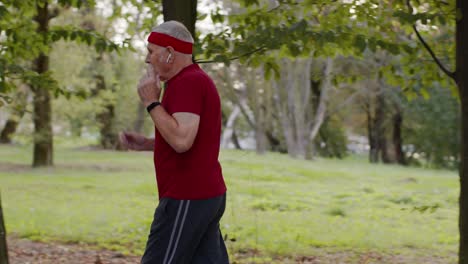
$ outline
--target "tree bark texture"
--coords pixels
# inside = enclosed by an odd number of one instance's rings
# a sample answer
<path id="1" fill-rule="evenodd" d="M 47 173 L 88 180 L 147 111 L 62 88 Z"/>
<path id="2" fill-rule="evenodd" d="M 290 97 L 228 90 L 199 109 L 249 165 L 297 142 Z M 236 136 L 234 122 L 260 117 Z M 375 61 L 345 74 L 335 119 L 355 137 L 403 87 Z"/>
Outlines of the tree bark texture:
<path id="1" fill-rule="evenodd" d="M 281 77 L 279 83 L 273 82 L 275 104 L 277 108 L 277 112 L 286 142 L 287 149 L 290 156 L 297 158 L 308 158 L 311 150 L 309 146 L 316 137 L 325 117 L 326 111 L 327 94 L 331 86 L 333 63 L 332 58 L 326 58 L 323 62 L 317 61 L 313 61 L 313 59 L 297 60 L 292 61 L 288 59 L 283 59 L 281 63 Z M 311 67 L 312 63 L 322 63 L 322 68 L 320 73 L 320 81 L 317 81 L 318 86 L 316 88 L 312 80 Z"/>
<path id="2" fill-rule="evenodd" d="M 368 137 L 370 149 L 369 150 L 369 161 L 372 163 L 378 163 L 381 159 L 384 163 L 389 161 L 387 150 L 387 140 L 385 134 L 385 126 L 384 128 L 386 106 L 384 90 L 382 83 L 378 78 L 376 80 L 368 82 L 368 86 L 369 94 L 366 104 L 366 110 L 368 126 Z"/>
<path id="3" fill-rule="evenodd" d="M 226 122 L 225 131 L 226 135 L 223 135 L 223 145 L 228 144 L 229 133 L 233 133 L 234 129 L 234 123 L 232 123 L 239 114 L 242 114 L 248 124 L 254 132 L 257 153 L 261 154 L 265 153 L 268 147 L 269 140 L 267 135 L 268 131 L 266 126 L 271 118 L 271 105 L 269 100 L 271 100 L 271 95 L 267 89 L 259 83 L 260 79 L 258 76 L 263 76 L 262 69 L 256 70 L 250 69 L 234 68 L 232 71 L 225 67 L 223 76 L 228 86 L 228 91 L 227 95 L 233 103 L 233 109 L 227 123 Z M 244 86 L 236 88 L 232 85 L 235 81 L 231 77 L 232 72 L 236 72 L 238 75 L 245 76 L 246 81 Z M 237 148 L 238 144 L 234 142 Z"/>
<path id="4" fill-rule="evenodd" d="M 24 115 L 26 110 L 27 98 L 27 92 L 22 89 L 16 93 L 16 100 L 12 108 L 11 114 L 6 122 L 4 127 L 0 134 L 0 143 L 5 144 L 9 144 L 13 141 L 11 138 L 15 133 L 20 121 Z"/>
<path id="5" fill-rule="evenodd" d="M 241 150 L 242 150 L 242 146 L 240 144 L 235 127 L 234 128 L 232 135 L 232 141 L 236 149 Z"/>
<path id="6" fill-rule="evenodd" d="M 314 122 L 309 125 L 312 126 L 311 132 L 309 138 L 310 141 L 313 141 L 316 137 L 324 121 L 326 112 L 326 104 L 328 97 L 328 92 L 331 85 L 332 74 L 333 64 L 333 59 L 327 57 L 323 75 L 324 73 L 323 83 L 321 87 L 322 88 L 320 92 L 319 100 L 315 117 Z"/>
<path id="7" fill-rule="evenodd" d="M 34 139 L 33 162 L 33 167 L 48 166 L 53 166 L 53 134 L 51 122 L 52 122 L 52 114 L 50 93 L 47 87 L 42 87 L 36 86 L 32 88 L 34 95 L 33 103 L 34 107 L 33 121 L 34 123 Z M 42 7 L 36 4 L 37 14 L 35 19 L 38 24 L 37 32 L 43 36 L 45 44 L 47 44 L 47 38 L 50 16 L 47 2 L 45 2 Z M 42 53 L 35 59 L 34 63 L 35 71 L 39 74 L 43 74 L 49 70 L 49 58 L 47 54 Z"/>
<path id="8" fill-rule="evenodd" d="M 378 80 L 379 86 L 377 94 L 376 103 L 376 109 L 374 123 L 374 127 L 376 130 L 377 136 L 377 155 L 381 154 L 380 155 L 381 161 L 384 163 L 390 163 L 390 159 L 388 155 L 387 148 L 387 139 L 385 133 L 385 129 L 384 125 L 385 121 L 385 111 L 387 110 L 384 91 L 384 87 L 382 83 L 381 79 Z M 379 158 L 377 156 L 377 161 Z"/>
<path id="9" fill-rule="evenodd" d="M 197 43 L 196 29 L 197 11 L 197 2 L 199 1 L 193 0 L 163 0 L 163 13 L 164 21 L 176 20 L 184 24 L 190 32 L 194 39 Z M 193 54 L 193 60 L 195 60 L 195 54 Z"/>
<path id="10" fill-rule="evenodd" d="M 234 129 L 235 122 L 241 112 L 240 109 L 239 105 L 235 105 L 227 120 L 222 136 L 221 146 L 222 148 L 226 148 L 230 142 L 231 142 L 233 137 Z"/>
<path id="11" fill-rule="evenodd" d="M 82 133 L 83 124 L 81 120 L 77 118 L 69 117 L 69 121 L 70 125 L 71 133 L 73 137 L 81 137 Z"/>
<path id="12" fill-rule="evenodd" d="M 257 81 L 257 76 L 263 76 L 264 74 L 261 68 L 258 70 L 254 70 L 254 74 L 245 73 L 249 76 L 247 79 L 248 94 L 248 98 L 252 107 L 254 115 L 255 121 L 255 134 L 256 152 L 261 155 L 266 153 L 267 149 L 267 144 L 268 142 L 266 136 L 266 124 L 267 122 L 266 103 L 268 100 L 264 94 L 264 90 Z"/>
<path id="13" fill-rule="evenodd" d="M 136 132 L 141 133 L 143 133 L 144 123 L 145 118 L 147 113 L 146 114 L 146 110 L 143 104 L 138 104 L 137 107 L 137 118 L 135 121 L 133 130 Z"/>
<path id="14" fill-rule="evenodd" d="M 34 103 L 34 111 L 33 118 L 35 130 L 34 135 L 34 142 L 33 165 L 34 167 L 45 166 L 53 166 L 53 144 L 52 119 L 51 99 L 49 91 L 44 87 L 36 87 L 33 89 L 34 93 L 33 105 Z M 36 60 L 37 72 L 40 73 L 45 72 L 48 67 L 48 56 L 42 55 Z"/>
<path id="15" fill-rule="evenodd" d="M 0 143 L 5 144 L 11 144 L 12 142 L 11 138 L 12 136 L 16 131 L 19 122 L 18 118 L 12 117 L 10 117 L 6 122 L 4 127 L 0 135 Z"/>
<path id="16" fill-rule="evenodd" d="M 115 110 L 114 112 L 115 107 L 113 103 L 109 102 L 104 105 L 104 109 L 99 113 L 98 113 L 96 118 L 99 123 L 100 127 L 100 145 L 105 149 L 115 149 L 119 148 L 119 143 L 117 134 L 114 130 L 115 114 Z M 95 76 L 96 82 L 95 95 L 99 94 L 101 91 L 105 91 L 108 88 L 106 84 L 104 76 L 100 74 Z"/>
<path id="17" fill-rule="evenodd" d="M 367 123 L 368 136 L 369 148 L 369 162 L 372 163 L 378 163 L 379 159 L 378 158 L 378 139 L 375 127 L 374 128 L 374 123 L 375 123 L 371 107 L 371 103 L 369 102 L 368 101 L 366 109 Z"/>
<path id="18" fill-rule="evenodd" d="M 403 149 L 402 129 L 403 119 L 403 115 L 402 111 L 400 107 L 396 107 L 396 112 L 393 117 L 393 137 L 392 135 L 395 158 L 396 162 L 401 165 L 406 165 L 405 155 Z"/>
<path id="19" fill-rule="evenodd" d="M 3 211 L 1 203 L 1 196 L 0 198 L 0 264 L 7 264 L 9 263 L 8 254 L 8 250 L 6 236 L 6 231 L 3 214 Z"/>
<path id="20" fill-rule="evenodd" d="M 457 13 L 461 14 L 456 23 L 456 80 L 459 90 L 461 105 L 461 118 L 462 122 L 461 127 L 461 140 L 460 163 L 459 175 L 460 179 L 459 215 L 459 229 L 460 233 L 459 256 L 459 264 L 468 264 L 468 1 L 464 0 L 457 0 Z"/>

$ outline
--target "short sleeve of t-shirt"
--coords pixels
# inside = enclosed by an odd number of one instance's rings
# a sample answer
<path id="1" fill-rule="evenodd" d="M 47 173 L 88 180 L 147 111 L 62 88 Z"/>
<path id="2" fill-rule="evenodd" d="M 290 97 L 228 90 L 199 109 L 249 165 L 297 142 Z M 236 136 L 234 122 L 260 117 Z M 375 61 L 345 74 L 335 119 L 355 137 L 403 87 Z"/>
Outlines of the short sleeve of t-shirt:
<path id="1" fill-rule="evenodd" d="M 200 115 L 202 111 L 203 100 L 206 87 L 206 81 L 203 75 L 197 74 L 188 74 L 176 81 L 173 86 L 169 87 L 171 95 L 171 114 L 179 112 L 188 112 Z"/>

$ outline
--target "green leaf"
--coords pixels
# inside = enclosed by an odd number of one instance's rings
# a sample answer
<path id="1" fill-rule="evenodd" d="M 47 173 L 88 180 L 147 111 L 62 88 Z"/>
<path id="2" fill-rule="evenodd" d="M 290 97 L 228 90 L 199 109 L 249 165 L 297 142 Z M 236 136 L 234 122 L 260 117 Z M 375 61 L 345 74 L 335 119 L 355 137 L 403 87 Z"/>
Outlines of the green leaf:
<path id="1" fill-rule="evenodd" d="M 199 21 L 203 20 L 209 15 L 207 14 L 198 14 L 197 19 Z"/>
<path id="2" fill-rule="evenodd" d="M 389 44 L 388 44 L 386 48 L 390 53 L 394 55 L 398 55 L 400 52 L 400 48 L 398 47 L 401 47 L 395 44 L 391 43 Z"/>
<path id="3" fill-rule="evenodd" d="M 438 16 L 439 22 L 441 25 L 446 25 L 447 22 L 444 16 L 443 15 L 439 15 L 441 16 Z"/>
<path id="4" fill-rule="evenodd" d="M 413 48 L 411 46 L 407 45 L 402 45 L 402 46 L 406 53 L 411 54 L 415 53 L 414 52 Z"/>
<path id="5" fill-rule="evenodd" d="M 7 8 L 5 6 L 1 5 L 0 6 L 0 17 L 4 17 L 9 13 Z"/>
<path id="6" fill-rule="evenodd" d="M 37 7 L 38 5 L 40 8 L 44 8 L 47 2 L 47 0 L 36 0 Z"/>
<path id="7" fill-rule="evenodd" d="M 368 40 L 368 46 L 373 53 L 375 53 L 377 49 L 377 44 L 375 40 L 375 39 L 372 38 Z"/>
<path id="8" fill-rule="evenodd" d="M 217 62 L 222 62 L 226 64 L 227 65 L 231 64 L 230 63 L 230 62 L 229 58 L 226 55 L 222 54 L 218 54 L 218 56 L 217 54 L 213 60 Z"/>
<path id="9" fill-rule="evenodd" d="M 257 0 L 244 0 L 242 1 L 244 5 L 244 6 L 248 7 L 254 5 L 259 5 L 259 1 Z"/>
<path id="10" fill-rule="evenodd" d="M 52 42 L 56 42 L 57 41 L 61 39 L 59 38 L 61 38 L 59 34 L 56 33 L 58 32 L 50 32 L 49 36 L 50 36 Z"/>
<path id="11" fill-rule="evenodd" d="M 357 47 L 359 52 L 361 53 L 365 50 L 367 45 L 365 37 L 362 35 L 357 35 L 354 42 L 354 46 Z"/>
<path id="12" fill-rule="evenodd" d="M 88 46 L 92 44 L 92 38 L 90 34 L 85 34 L 84 37 L 84 39 L 86 43 Z"/>
<path id="13" fill-rule="evenodd" d="M 428 100 L 430 97 L 430 93 L 429 95 L 428 91 L 424 88 L 420 90 L 420 92 L 424 99 Z"/>
<path id="14" fill-rule="evenodd" d="M 76 39 L 78 35 L 76 31 L 72 31 L 70 35 L 70 39 L 73 41 L 76 40 Z"/>

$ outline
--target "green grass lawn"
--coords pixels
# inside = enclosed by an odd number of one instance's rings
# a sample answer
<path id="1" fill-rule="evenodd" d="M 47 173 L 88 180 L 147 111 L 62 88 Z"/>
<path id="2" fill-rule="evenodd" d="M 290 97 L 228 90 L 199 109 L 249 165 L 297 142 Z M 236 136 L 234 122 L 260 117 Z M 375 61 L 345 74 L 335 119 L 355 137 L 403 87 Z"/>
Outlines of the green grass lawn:
<path id="1" fill-rule="evenodd" d="M 252 152 L 222 151 L 220 159 L 228 189 L 228 202 L 221 228 L 227 237 L 230 253 L 256 250 L 265 256 L 286 255 L 291 256 L 316 254 L 321 251 L 370 251 L 394 254 L 429 254 L 450 259 L 458 247 L 457 205 L 459 188 L 457 172 L 383 165 L 369 165 L 364 158 L 353 157 L 343 160 L 319 159 L 312 161 L 294 160 L 285 155 L 273 154 L 259 156 Z M 55 168 L 30 169 L 32 147 L 6 146 L 0 145 L 0 186 L 5 217 L 8 232 L 23 237 L 45 241 L 50 240 L 84 243 L 113 249 L 132 254 L 142 254 L 157 200 L 157 195 L 151 153 L 96 151 L 59 147 L 55 152 Z M 434 206 L 432 210 L 423 210 L 425 206 Z"/>

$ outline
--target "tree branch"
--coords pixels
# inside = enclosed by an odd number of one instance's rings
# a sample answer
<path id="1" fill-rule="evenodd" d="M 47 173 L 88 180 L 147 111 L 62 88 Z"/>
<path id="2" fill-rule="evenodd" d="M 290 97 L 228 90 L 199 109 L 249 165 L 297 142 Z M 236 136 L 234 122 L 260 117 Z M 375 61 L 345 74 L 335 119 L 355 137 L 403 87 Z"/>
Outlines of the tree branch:
<path id="1" fill-rule="evenodd" d="M 418 30 L 415 24 L 413 24 L 412 27 L 418 38 L 425 48 L 430 54 L 432 58 L 442 71 L 447 75 L 454 80 L 456 80 L 456 73 L 449 70 L 445 67 L 437 57 L 435 53 L 424 39 Z M 411 5 L 410 0 L 407 0 L 407 5 L 410 12 L 412 13 L 413 8 Z"/>
<path id="2" fill-rule="evenodd" d="M 245 118 L 247 122 L 253 130 L 257 126 L 255 125 L 255 121 L 250 118 L 252 117 L 248 114 L 243 102 L 246 100 L 243 96 L 244 95 L 239 96 L 237 95 L 235 90 L 233 86 L 229 84 L 233 83 L 229 74 L 226 67 L 225 66 L 226 76 L 226 81 L 229 85 L 228 86 L 228 90 L 230 94 L 231 92 L 231 99 L 234 104 L 239 107 L 242 114 Z M 248 109 L 248 105 L 246 105 L 247 107 Z"/>
<path id="3" fill-rule="evenodd" d="M 449 6 L 449 3 L 445 1 L 441 0 L 439 0 L 435 2 L 439 2 L 437 3 L 442 4 L 448 6 Z"/>
<path id="4" fill-rule="evenodd" d="M 280 8 L 281 7 L 281 3 L 280 3 L 275 7 L 274 7 L 267 11 L 269 13 L 275 11 L 275 10 Z"/>
<path id="5" fill-rule="evenodd" d="M 284 7 L 284 5 L 295 6 L 300 5 L 300 3 L 298 2 L 293 2 L 289 3 L 286 1 L 278 1 L 278 5 L 266 11 L 267 13 L 272 12 L 278 9 L 283 5 Z"/>
<path id="6" fill-rule="evenodd" d="M 253 54 L 261 51 L 265 49 L 265 46 L 263 46 L 261 47 L 256 49 L 252 51 L 240 55 L 227 59 L 230 61 L 236 60 L 242 57 L 249 56 Z M 198 64 L 208 63 L 221 62 L 223 61 L 209 60 L 196 60 L 195 62 Z"/>
<path id="7" fill-rule="evenodd" d="M 56 17 L 60 14 L 60 12 L 59 8 L 55 7 L 57 8 L 52 9 L 49 14 L 48 17 L 48 19 L 49 21 Z"/>
<path id="8" fill-rule="evenodd" d="M 433 51 L 427 43 L 420 34 L 416 27 L 416 25 L 413 25 L 413 29 L 415 32 L 418 38 L 423 45 L 430 54 L 433 59 L 440 69 L 451 78 L 455 80 L 455 72 L 449 71 L 441 62 L 437 57 Z"/>
<path id="9" fill-rule="evenodd" d="M 320 95 L 319 102 L 311 131 L 309 135 L 309 141 L 313 141 L 317 135 L 325 119 L 326 113 L 326 102 L 328 98 L 328 90 L 330 89 L 332 76 L 331 76 L 333 68 L 333 63 L 334 63 L 332 58 L 328 57 L 326 60 L 324 71 L 324 79 L 321 84 L 322 86 Z"/>

